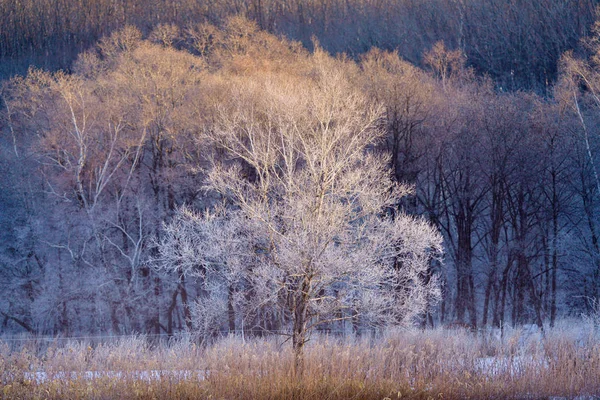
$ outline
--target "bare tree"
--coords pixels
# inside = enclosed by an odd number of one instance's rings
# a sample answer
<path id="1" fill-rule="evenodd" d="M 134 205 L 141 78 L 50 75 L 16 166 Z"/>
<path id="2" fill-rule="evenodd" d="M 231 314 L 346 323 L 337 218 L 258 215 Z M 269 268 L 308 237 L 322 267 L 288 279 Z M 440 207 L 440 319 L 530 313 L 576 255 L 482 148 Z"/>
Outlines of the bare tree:
<path id="1" fill-rule="evenodd" d="M 256 294 L 256 302 L 267 302 L 280 309 L 291 329 L 290 335 L 297 359 L 297 370 L 301 371 L 303 347 L 315 327 L 336 320 L 350 319 L 359 315 L 362 323 L 377 326 L 407 323 L 417 314 L 423 312 L 426 304 L 440 295 L 436 279 L 425 282 L 422 278 L 432 257 L 441 253 L 441 237 L 426 221 L 402 214 L 394 215 L 385 212 L 410 190 L 393 183 L 387 159 L 368 150 L 383 136 L 377 125 L 380 118 L 380 108 L 371 106 L 351 84 L 344 72 L 344 65 L 318 51 L 311 57 L 314 67 L 311 75 L 291 76 L 285 74 L 251 82 L 235 82 L 231 104 L 219 104 L 214 125 L 205 138 L 215 146 L 225 150 L 230 159 L 214 164 L 209 174 L 208 187 L 222 195 L 233 206 L 226 212 L 195 215 L 179 211 L 195 221 L 196 229 L 176 229 L 170 224 L 160 247 L 161 265 L 168 269 L 200 273 L 204 278 L 218 270 L 222 276 L 243 273 Z M 181 215 L 173 224 L 181 224 Z"/>

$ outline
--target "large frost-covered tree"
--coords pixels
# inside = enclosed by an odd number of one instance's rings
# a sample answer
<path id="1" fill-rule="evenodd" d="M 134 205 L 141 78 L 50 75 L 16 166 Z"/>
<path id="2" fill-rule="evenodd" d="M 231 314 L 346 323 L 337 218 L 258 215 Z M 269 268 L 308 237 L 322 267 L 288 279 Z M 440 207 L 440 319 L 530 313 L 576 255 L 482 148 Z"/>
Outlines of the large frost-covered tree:
<path id="1" fill-rule="evenodd" d="M 222 196 L 223 206 L 199 214 L 184 208 L 167 228 L 160 245 L 160 264 L 165 268 L 199 275 L 208 287 L 218 282 L 252 292 L 252 305 L 267 305 L 279 311 L 286 325 L 299 361 L 312 328 L 336 320 L 360 318 L 360 323 L 378 326 L 407 323 L 440 295 L 437 280 L 426 276 L 431 258 L 441 255 L 441 237 L 429 223 L 398 211 L 397 203 L 410 189 L 392 182 L 389 158 L 373 151 L 382 135 L 379 126 L 381 111 L 352 86 L 347 65 L 317 50 L 310 58 L 311 67 L 303 72 L 273 73 L 249 80 L 242 77 L 231 83 L 230 98 L 215 107 L 214 122 L 206 131 L 205 138 L 218 152 L 208 174 L 208 188 Z"/>

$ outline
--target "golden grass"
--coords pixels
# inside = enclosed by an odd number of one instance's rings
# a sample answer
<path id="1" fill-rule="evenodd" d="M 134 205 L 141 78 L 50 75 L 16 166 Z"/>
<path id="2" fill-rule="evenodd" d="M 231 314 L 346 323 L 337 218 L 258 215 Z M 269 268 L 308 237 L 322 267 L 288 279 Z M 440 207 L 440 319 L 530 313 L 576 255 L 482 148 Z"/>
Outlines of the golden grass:
<path id="1" fill-rule="evenodd" d="M 61 345 L 54 343 L 47 345 L 31 340 L 16 347 L 14 342 L 0 344 L 0 398 L 9 399 L 332 399 L 395 399 L 400 398 L 423 399 L 495 399 L 514 398 L 541 399 L 554 396 L 567 397 L 600 395 L 600 335 L 588 325 L 588 329 L 572 330 L 558 329 L 548 332 L 543 339 L 540 335 L 526 335 L 520 330 L 509 331 L 503 339 L 480 333 L 476 334 L 459 330 L 414 330 L 391 332 L 375 338 L 355 338 L 315 337 L 306 347 L 304 373 L 300 377 L 293 372 L 294 358 L 289 344 L 277 338 L 244 340 L 238 337 L 226 338 L 207 348 L 200 348 L 187 339 L 174 340 L 167 344 L 152 344 L 143 338 L 128 338 L 111 343 L 94 345 L 73 341 Z"/>

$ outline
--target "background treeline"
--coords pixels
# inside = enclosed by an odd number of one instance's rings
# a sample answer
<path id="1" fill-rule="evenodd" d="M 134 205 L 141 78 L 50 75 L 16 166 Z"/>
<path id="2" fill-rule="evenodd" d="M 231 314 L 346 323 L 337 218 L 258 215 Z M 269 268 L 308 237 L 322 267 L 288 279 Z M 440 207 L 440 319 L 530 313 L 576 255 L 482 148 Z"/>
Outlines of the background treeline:
<path id="1" fill-rule="evenodd" d="M 415 194 L 398 207 L 427 217 L 445 235 L 445 267 L 433 263 L 430 271 L 440 273 L 445 282 L 443 301 L 421 322 L 435 324 L 457 321 L 475 326 L 554 322 L 562 316 L 593 312 L 600 297 L 600 182 L 598 171 L 600 144 L 600 52 L 598 24 L 584 42 L 587 59 L 566 52 L 554 68 L 560 73 L 548 96 L 522 91 L 506 93 L 498 90 L 494 81 L 473 72 L 464 53 L 436 43 L 424 53 L 422 68 L 401 58 L 398 53 L 375 49 L 354 58 L 330 56 L 318 46 L 309 52 L 301 44 L 276 37 L 243 17 L 232 17 L 219 24 L 160 25 L 145 35 L 131 25 L 106 37 L 76 59 L 70 73 L 33 70 L 2 85 L 0 180 L 0 329 L 5 332 L 27 331 L 46 334 L 173 333 L 191 326 L 194 318 L 210 308 L 201 285 L 181 275 L 159 272 L 152 265 L 164 226 L 182 203 L 199 210 L 222 200 L 202 189 L 208 160 L 228 156 L 222 149 L 198 140 L 215 129 L 216 114 L 234 108 L 250 111 L 261 101 L 263 85 L 307 79 L 324 68 L 341 73 L 344 87 L 360 88 L 370 103 L 385 107 L 380 126 L 387 135 L 379 150 L 388 153 L 395 179 L 415 185 Z M 218 305 L 223 311 L 200 329 L 254 332 L 277 331 L 285 324 L 265 307 L 249 314 L 235 306 L 234 290 L 225 290 Z M 333 331 L 360 330 L 360 325 L 349 321 L 325 327 Z M 257 179 L 248 168 L 248 180 Z"/>
<path id="2" fill-rule="evenodd" d="M 530 87 L 544 94 L 556 77 L 558 59 L 564 51 L 577 47 L 578 40 L 587 34 L 594 17 L 595 0 L 560 1 L 556 0 L 393 0 L 221 0 L 217 1 L 201 0 L 82 0 L 78 1 L 56 0 L 0 0 L 0 74 L 5 76 L 25 72 L 29 64 L 51 69 L 68 69 L 79 52 L 92 46 L 99 38 L 127 25 L 134 25 L 146 35 L 160 23 L 174 23 L 183 28 L 200 21 L 216 23 L 229 14 L 242 15 L 255 21 L 260 28 L 276 34 L 281 34 L 310 46 L 312 36 L 316 37 L 324 48 L 334 54 L 343 52 L 356 56 L 376 47 L 387 50 L 398 49 L 402 57 L 415 64 L 420 64 L 424 52 L 441 39 L 451 48 L 458 48 L 467 56 L 468 64 L 482 74 L 489 74 L 504 91 Z"/>

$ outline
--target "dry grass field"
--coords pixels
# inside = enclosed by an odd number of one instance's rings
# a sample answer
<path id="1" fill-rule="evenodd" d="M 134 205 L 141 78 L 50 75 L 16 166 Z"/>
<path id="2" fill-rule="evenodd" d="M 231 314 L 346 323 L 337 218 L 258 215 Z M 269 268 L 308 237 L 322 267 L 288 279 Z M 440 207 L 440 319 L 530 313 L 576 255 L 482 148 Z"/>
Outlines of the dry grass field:
<path id="1" fill-rule="evenodd" d="M 0 346 L 0 398 L 7 399 L 310 399 L 464 399 L 505 399 L 590 398 L 600 395 L 600 332 L 584 322 L 573 321 L 543 334 L 516 329 L 505 332 L 502 338 L 496 333 L 475 333 L 453 329 L 396 331 L 375 337 L 347 338 L 316 336 L 307 344 L 303 374 L 294 373 L 294 357 L 290 344 L 277 337 L 261 339 L 224 338 L 209 346 L 197 346 L 188 337 L 154 344 L 145 337 L 126 338 L 98 343 L 73 340 L 52 342 L 6 339 Z"/>

